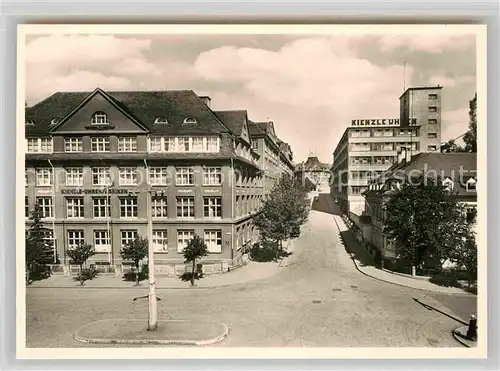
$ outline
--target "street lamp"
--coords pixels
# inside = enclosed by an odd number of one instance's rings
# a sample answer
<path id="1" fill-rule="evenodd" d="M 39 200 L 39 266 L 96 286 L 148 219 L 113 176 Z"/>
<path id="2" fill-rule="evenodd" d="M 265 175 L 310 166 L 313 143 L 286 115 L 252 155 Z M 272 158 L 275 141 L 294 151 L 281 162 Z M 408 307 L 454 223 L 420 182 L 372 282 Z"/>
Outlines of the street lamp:
<path id="1" fill-rule="evenodd" d="M 149 182 L 148 166 L 145 158 L 144 160 L 146 175 L 146 179 L 147 189 L 146 193 L 147 215 L 148 226 L 147 230 L 148 238 L 148 268 L 149 288 L 148 301 L 149 305 L 148 326 L 148 331 L 155 331 L 157 328 L 157 299 L 155 289 L 155 281 L 154 276 L 155 272 L 154 261 L 153 236 L 152 215 L 152 203 L 151 199 L 152 195 L 151 188 Z"/>

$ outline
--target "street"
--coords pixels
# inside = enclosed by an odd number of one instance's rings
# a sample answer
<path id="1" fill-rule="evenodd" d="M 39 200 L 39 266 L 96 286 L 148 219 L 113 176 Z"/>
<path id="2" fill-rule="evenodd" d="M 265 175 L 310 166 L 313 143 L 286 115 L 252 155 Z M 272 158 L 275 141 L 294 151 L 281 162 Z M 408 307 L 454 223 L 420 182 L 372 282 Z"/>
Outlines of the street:
<path id="1" fill-rule="evenodd" d="M 158 295 L 162 300 L 158 303 L 159 319 L 186 319 L 215 320 L 228 324 L 230 331 L 228 338 L 213 346 L 308 347 L 459 347 L 450 332 L 461 324 L 437 312 L 423 308 L 414 298 L 433 306 L 445 307 L 450 315 L 466 320 L 469 313 L 475 312 L 476 296 L 451 296 L 423 292 L 378 281 L 364 275 L 357 270 L 346 252 L 332 217 L 332 205 L 326 202 L 325 195 L 320 196 L 300 236 L 293 244 L 292 254 L 280 272 L 272 277 L 244 284 L 210 289 L 170 289 L 158 290 Z M 133 297 L 145 294 L 142 290 L 69 288 L 65 289 L 41 289 L 27 288 L 27 347 L 88 347 L 92 345 L 77 342 L 72 336 L 78 328 L 93 321 L 116 318 L 144 318 L 147 324 L 147 300 L 132 301 Z"/>

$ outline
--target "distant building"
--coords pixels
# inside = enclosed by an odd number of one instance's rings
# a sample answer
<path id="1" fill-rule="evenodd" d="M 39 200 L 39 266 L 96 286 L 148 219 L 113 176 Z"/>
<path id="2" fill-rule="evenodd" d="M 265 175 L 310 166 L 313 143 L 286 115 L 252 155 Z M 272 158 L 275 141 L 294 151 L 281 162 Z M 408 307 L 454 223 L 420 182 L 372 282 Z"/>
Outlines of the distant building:
<path id="1" fill-rule="evenodd" d="M 330 185 L 330 164 L 325 163 L 321 163 L 318 158 L 314 156 L 310 156 L 306 161 L 301 163 L 296 166 L 295 172 L 295 176 L 299 179 L 304 182 L 308 179 L 314 186 L 315 190 L 320 192 L 329 193 Z"/>
<path id="2" fill-rule="evenodd" d="M 358 225 L 359 217 L 363 212 L 365 204 L 362 194 L 367 188 L 370 180 L 379 176 L 396 162 L 398 151 L 407 147 L 412 154 L 439 150 L 441 139 L 441 86 L 435 87 L 416 87 L 407 89 L 400 98 L 400 118 L 384 119 L 351 119 L 351 126 L 346 129 L 333 154 L 332 179 L 330 186 L 331 197 L 337 200 L 342 210 Z"/>
<path id="3" fill-rule="evenodd" d="M 367 218 L 361 218 L 368 224 L 362 224 L 363 238 L 367 248 L 381 263 L 387 265 L 396 258 L 394 247 L 384 230 L 387 213 L 384 207 L 390 196 L 397 192 L 402 181 L 410 172 L 412 176 L 425 175 L 430 176 L 436 174 L 440 176 L 441 180 L 452 192 L 449 196 L 467 205 L 467 218 L 472 222 L 476 214 L 477 200 L 476 186 L 477 182 L 477 158 L 476 153 L 422 153 L 414 155 L 410 160 L 409 156 L 405 156 L 403 152 L 399 162 L 393 165 L 386 173 L 383 178 L 374 179 L 364 193 L 365 201 L 365 214 Z"/>
<path id="4" fill-rule="evenodd" d="M 262 170 L 262 177 L 263 181 L 262 186 L 263 197 L 266 199 L 274 186 L 283 173 L 292 175 L 294 170 L 293 155 L 290 145 L 280 140 L 276 135 L 273 122 L 254 122 L 249 120 L 249 129 L 252 140 L 252 150 L 256 152 L 259 156 L 259 165 Z"/>

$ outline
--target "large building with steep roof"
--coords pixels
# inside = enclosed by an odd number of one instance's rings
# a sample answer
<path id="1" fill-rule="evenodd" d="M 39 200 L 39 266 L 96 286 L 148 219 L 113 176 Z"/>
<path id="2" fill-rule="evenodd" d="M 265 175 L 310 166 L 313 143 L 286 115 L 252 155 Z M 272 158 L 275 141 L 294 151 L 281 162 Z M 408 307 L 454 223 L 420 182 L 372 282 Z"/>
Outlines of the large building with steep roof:
<path id="1" fill-rule="evenodd" d="M 305 179 L 309 179 L 312 183 L 315 189 L 316 190 L 322 193 L 329 193 L 330 189 L 330 164 L 320 162 L 317 156 L 310 156 L 306 161 L 301 163 L 296 166 L 295 172 L 295 176 L 303 182 L 305 182 Z"/>
<path id="2" fill-rule="evenodd" d="M 182 253 L 187 241 L 196 233 L 207 241 L 210 254 L 201 261 L 205 273 L 221 272 L 240 265 L 245 251 L 258 235 L 251 221 L 260 206 L 264 195 L 264 178 L 259 151 L 252 148 L 253 140 L 246 111 L 212 111 L 209 97 L 200 97 L 190 90 L 170 91 L 132 91 L 106 92 L 98 88 L 92 92 L 58 92 L 25 110 L 26 161 L 25 184 L 25 221 L 36 202 L 43 208 L 45 225 L 50 229 L 55 253 L 54 271 L 71 270 L 65 249 L 83 243 L 94 245 L 97 254 L 89 260 L 102 270 L 119 272 L 127 270 L 131 263 L 121 259 L 119 249 L 137 236 L 147 237 L 147 199 L 151 196 L 155 260 L 158 273 L 181 274 L 185 268 Z"/>

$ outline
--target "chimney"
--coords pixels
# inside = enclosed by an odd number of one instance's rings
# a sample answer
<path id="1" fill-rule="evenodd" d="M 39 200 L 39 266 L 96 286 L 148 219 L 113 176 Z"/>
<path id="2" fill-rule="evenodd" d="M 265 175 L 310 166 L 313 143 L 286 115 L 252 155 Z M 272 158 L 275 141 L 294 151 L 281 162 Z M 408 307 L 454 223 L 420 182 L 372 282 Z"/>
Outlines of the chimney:
<path id="1" fill-rule="evenodd" d="M 201 96 L 199 97 L 208 108 L 211 108 L 211 98 L 208 96 Z"/>

